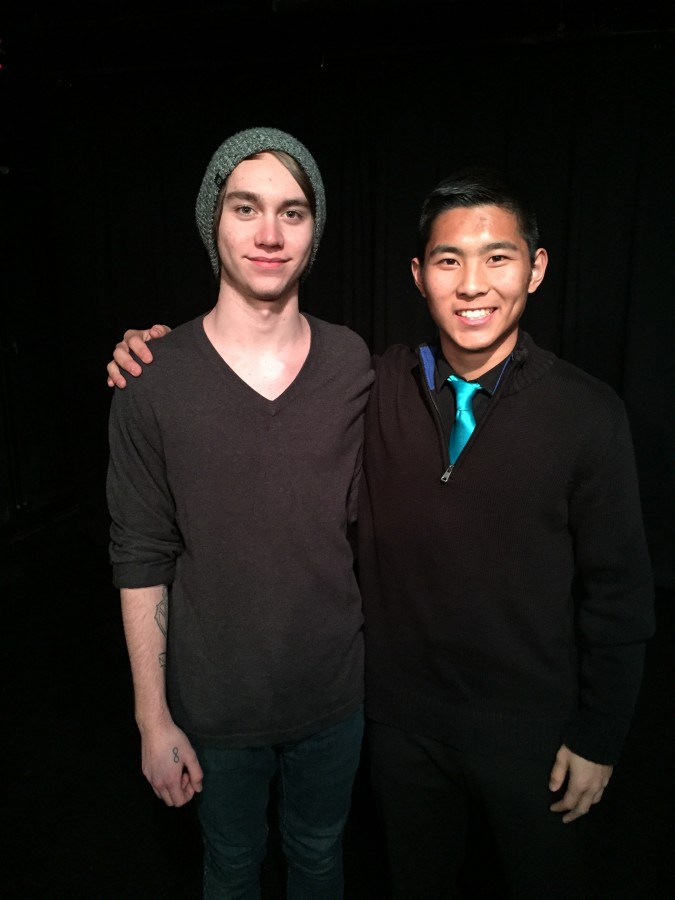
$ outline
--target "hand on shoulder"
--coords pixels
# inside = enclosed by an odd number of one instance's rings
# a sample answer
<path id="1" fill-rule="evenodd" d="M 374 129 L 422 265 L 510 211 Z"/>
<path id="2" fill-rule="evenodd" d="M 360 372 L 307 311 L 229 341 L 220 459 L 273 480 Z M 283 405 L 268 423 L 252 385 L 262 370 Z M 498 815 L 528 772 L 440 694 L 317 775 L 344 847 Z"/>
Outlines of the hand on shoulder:
<path id="1" fill-rule="evenodd" d="M 113 358 L 107 365 L 108 376 L 107 381 L 108 387 L 126 388 L 126 380 L 122 372 L 125 372 L 135 377 L 141 376 L 142 366 L 133 358 L 132 353 L 145 364 L 150 364 L 154 358 L 147 345 L 149 341 L 163 337 L 171 331 L 170 326 L 157 324 L 146 330 L 130 329 L 125 331 L 122 341 L 118 342 L 113 353 Z"/>

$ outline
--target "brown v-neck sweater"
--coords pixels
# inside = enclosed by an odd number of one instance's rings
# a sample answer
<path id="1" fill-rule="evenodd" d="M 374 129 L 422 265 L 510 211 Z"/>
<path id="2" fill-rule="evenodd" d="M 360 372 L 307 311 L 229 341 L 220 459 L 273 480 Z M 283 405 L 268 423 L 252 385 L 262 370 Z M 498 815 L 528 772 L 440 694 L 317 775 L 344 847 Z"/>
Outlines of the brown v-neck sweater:
<path id="1" fill-rule="evenodd" d="M 154 363 L 122 391 L 115 391 L 110 417 L 109 507 L 112 520 L 110 553 L 115 586 L 131 588 L 167 584 L 170 588 L 166 692 L 176 724 L 205 743 L 226 747 L 259 746 L 300 739 L 349 716 L 363 701 L 362 612 L 346 530 L 355 517 L 357 484 L 360 475 L 364 410 L 372 378 L 369 352 L 363 340 L 350 330 L 307 316 L 312 332 L 310 352 L 299 374 L 283 394 L 271 402 L 254 391 L 228 367 L 205 336 L 201 316 L 153 344 Z"/>

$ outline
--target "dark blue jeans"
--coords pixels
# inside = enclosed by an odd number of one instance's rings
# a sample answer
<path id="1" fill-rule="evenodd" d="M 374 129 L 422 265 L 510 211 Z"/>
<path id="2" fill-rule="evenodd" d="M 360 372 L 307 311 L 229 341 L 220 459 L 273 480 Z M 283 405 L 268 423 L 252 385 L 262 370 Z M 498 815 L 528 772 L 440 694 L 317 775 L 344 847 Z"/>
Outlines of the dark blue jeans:
<path id="1" fill-rule="evenodd" d="M 271 779 L 278 771 L 279 797 L 279 823 L 285 857 L 288 864 L 287 900 L 341 900 L 343 895 L 342 835 L 349 813 L 353 783 L 359 763 L 363 729 L 363 714 L 360 710 L 345 721 L 300 741 L 278 746 L 238 749 L 205 748 L 195 741 L 195 748 L 204 771 L 204 789 L 197 799 L 204 844 L 204 900 L 257 900 L 260 896 L 260 869 L 266 854 L 269 792 Z"/>

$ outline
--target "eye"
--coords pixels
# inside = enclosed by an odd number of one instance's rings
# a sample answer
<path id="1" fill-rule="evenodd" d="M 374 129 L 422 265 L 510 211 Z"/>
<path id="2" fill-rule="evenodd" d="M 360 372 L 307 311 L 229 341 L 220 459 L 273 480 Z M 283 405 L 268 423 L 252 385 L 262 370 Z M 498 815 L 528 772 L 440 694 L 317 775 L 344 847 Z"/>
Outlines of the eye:
<path id="1" fill-rule="evenodd" d="M 253 208 L 248 205 L 241 205 L 236 208 L 236 212 L 242 215 L 247 216 L 253 214 Z"/>
<path id="2" fill-rule="evenodd" d="M 290 219 L 299 221 L 303 219 L 304 217 L 301 211 L 294 209 L 290 209 L 285 211 L 285 217 Z"/>
<path id="3" fill-rule="evenodd" d="M 489 262 L 494 263 L 498 263 L 503 262 L 508 260 L 508 257 L 502 254 L 496 254 L 489 257 Z"/>

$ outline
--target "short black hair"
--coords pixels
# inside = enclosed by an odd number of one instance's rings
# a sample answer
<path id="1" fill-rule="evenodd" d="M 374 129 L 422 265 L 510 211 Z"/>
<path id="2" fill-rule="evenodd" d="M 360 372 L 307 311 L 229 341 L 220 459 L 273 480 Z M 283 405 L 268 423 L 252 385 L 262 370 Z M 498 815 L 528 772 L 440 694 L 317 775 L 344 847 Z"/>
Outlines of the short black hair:
<path id="1" fill-rule="evenodd" d="M 460 207 L 468 208 L 483 205 L 492 205 L 505 209 L 516 217 L 521 234 L 528 246 L 530 261 L 534 261 L 535 253 L 539 246 L 539 231 L 535 212 L 530 202 L 517 186 L 508 182 L 500 172 L 488 168 L 468 167 L 462 169 L 439 182 L 427 196 L 424 201 L 418 227 L 418 240 L 417 251 L 418 257 L 423 264 L 426 249 L 434 222 L 440 215 L 449 210 Z"/>

